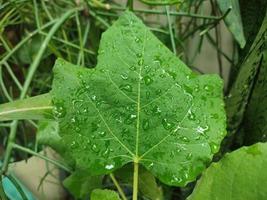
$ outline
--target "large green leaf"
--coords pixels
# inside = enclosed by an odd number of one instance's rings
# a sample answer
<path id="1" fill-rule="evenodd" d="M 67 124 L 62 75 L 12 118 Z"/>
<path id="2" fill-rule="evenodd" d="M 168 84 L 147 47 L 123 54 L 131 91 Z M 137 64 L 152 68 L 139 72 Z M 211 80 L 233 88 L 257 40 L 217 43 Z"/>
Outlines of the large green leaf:
<path id="1" fill-rule="evenodd" d="M 93 190 L 93 191 L 91 195 L 91 198 L 89 199 L 94 200 L 120 200 L 119 195 L 115 192 L 111 190 L 106 190 L 97 189 Z"/>
<path id="2" fill-rule="evenodd" d="M 224 19 L 227 26 L 233 35 L 235 39 L 239 44 L 242 49 L 244 47 L 246 43 L 245 36 L 244 37 L 242 22 L 240 12 L 239 1 L 237 0 L 217 0 L 218 5 L 221 11 L 224 13 L 230 8 L 231 8 L 231 10 L 229 14 Z"/>
<path id="3" fill-rule="evenodd" d="M 245 58 L 242 60 L 240 70 L 233 84 L 229 93 L 229 97 L 226 100 L 226 107 L 228 118 L 228 125 L 230 132 L 234 133 L 238 128 L 243 119 L 245 110 L 249 100 L 256 78 L 257 73 L 261 65 L 261 61 L 263 57 L 265 41 L 266 41 L 267 29 L 267 16 L 266 16 L 256 38 L 251 46 L 250 50 Z"/>
<path id="4" fill-rule="evenodd" d="M 170 185 L 183 185 L 195 179 L 218 150 L 221 141 L 225 134 L 225 115 L 222 94 L 222 80 L 216 75 L 196 75 L 188 68 L 167 48 L 157 39 L 133 13 L 126 11 L 102 36 L 98 59 L 98 66 L 94 69 L 87 69 L 75 66 L 60 59 L 55 64 L 52 97 L 55 108 L 55 114 L 58 118 L 60 131 L 63 142 L 69 146 L 71 157 L 75 158 L 77 169 L 87 169 L 92 175 L 107 174 L 131 162 L 140 164 L 150 171 L 163 182 Z"/>
<path id="5" fill-rule="evenodd" d="M 213 163 L 203 174 L 201 178 L 198 182 L 192 194 L 187 200 L 250 200 L 254 199 L 257 200 L 267 200 L 267 173 L 266 169 L 267 163 L 267 143 L 259 143 L 249 147 L 244 147 L 238 150 L 226 155 L 222 160 L 217 163 Z"/>

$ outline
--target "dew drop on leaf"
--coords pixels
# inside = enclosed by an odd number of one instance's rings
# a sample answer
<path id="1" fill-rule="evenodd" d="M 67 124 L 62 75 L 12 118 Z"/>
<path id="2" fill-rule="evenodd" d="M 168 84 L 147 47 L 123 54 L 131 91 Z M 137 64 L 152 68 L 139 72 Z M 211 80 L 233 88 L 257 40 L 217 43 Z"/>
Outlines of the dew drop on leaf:
<path id="1" fill-rule="evenodd" d="M 143 120 L 142 126 L 143 130 L 148 130 L 149 128 L 149 121 L 150 120 L 147 119 Z"/>
<path id="2" fill-rule="evenodd" d="M 167 130 L 169 130 L 174 127 L 174 124 L 170 122 L 165 118 L 162 120 L 162 123 L 163 127 Z"/>
<path id="3" fill-rule="evenodd" d="M 144 81 L 146 85 L 150 85 L 153 81 L 153 79 L 149 76 L 145 76 L 144 79 Z"/>
<path id="4" fill-rule="evenodd" d="M 122 86 L 121 84 L 119 88 L 124 91 L 131 92 L 132 92 L 132 86 L 128 84 L 123 84 Z"/>

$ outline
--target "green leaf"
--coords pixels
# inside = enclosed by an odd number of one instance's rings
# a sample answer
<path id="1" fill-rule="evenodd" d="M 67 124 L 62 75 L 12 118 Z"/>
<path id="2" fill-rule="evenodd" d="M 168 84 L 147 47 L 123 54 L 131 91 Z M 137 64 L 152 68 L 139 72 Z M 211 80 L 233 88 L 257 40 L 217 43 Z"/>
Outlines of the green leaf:
<path id="1" fill-rule="evenodd" d="M 127 11 L 103 34 L 99 49 L 98 64 L 95 69 L 87 69 L 75 66 L 60 59 L 56 63 L 54 69 L 54 78 L 52 93 L 56 116 L 58 117 L 60 132 L 63 142 L 70 148 L 71 156 L 76 159 L 76 168 L 89 170 L 92 175 L 107 174 L 129 163 L 134 162 L 141 165 L 166 184 L 180 186 L 196 179 L 219 148 L 219 145 L 225 134 L 225 116 L 222 92 L 222 80 L 216 75 L 205 75 L 199 76 L 195 74 L 155 37 L 133 13 Z"/>
<path id="2" fill-rule="evenodd" d="M 102 177 L 100 176 L 96 176 L 93 177 L 87 174 L 89 173 L 85 171 L 76 171 L 64 180 L 63 184 L 71 193 L 75 198 L 79 198 L 84 199 L 88 198 L 90 194 L 94 189 L 103 187 L 102 186 Z"/>
<path id="3" fill-rule="evenodd" d="M 263 57 L 264 47 L 267 35 L 267 14 L 266 16 L 256 38 L 253 43 L 248 53 L 245 58 L 241 61 L 240 66 L 240 70 L 230 90 L 228 98 L 226 100 L 226 106 L 228 122 L 228 126 L 231 133 L 233 133 L 237 130 L 241 123 L 243 119 L 247 104 L 252 91 L 256 76 L 261 65 L 261 61 Z"/>
<path id="4" fill-rule="evenodd" d="M 267 143 L 259 143 L 249 147 L 244 147 L 233 152 L 228 154 L 217 163 L 213 163 L 203 174 L 201 178 L 198 182 L 192 194 L 187 200 L 215 200 L 250 200 L 254 199 L 261 200 L 267 199 L 267 174 L 266 170 L 267 162 Z"/>
<path id="5" fill-rule="evenodd" d="M 115 192 L 114 191 L 105 189 L 106 190 L 97 189 L 93 190 L 93 191 L 91 195 L 91 198 L 89 199 L 94 200 L 120 200 L 119 195 Z"/>
<path id="6" fill-rule="evenodd" d="M 235 39 L 239 44 L 242 49 L 245 46 L 246 42 L 243 30 L 242 22 L 240 12 L 239 1 L 237 0 L 217 0 L 218 5 L 222 13 L 228 12 L 227 11 L 230 7 L 231 9 L 230 13 L 226 16 L 224 20 L 229 30 L 230 30 L 233 35 Z"/>
<path id="7" fill-rule="evenodd" d="M 142 1 L 144 3 L 152 5 L 169 5 L 173 4 L 182 3 L 185 1 L 183 0 L 139 0 Z"/>
<path id="8" fill-rule="evenodd" d="M 138 189 L 143 196 L 149 199 L 154 200 L 161 200 L 163 199 L 163 195 L 162 188 L 158 186 L 155 178 L 152 174 L 143 167 L 142 166 L 139 170 L 139 175 L 138 180 L 139 184 Z M 115 176 L 119 179 L 119 181 L 127 184 L 132 185 L 133 181 L 133 168 L 132 164 L 129 164 L 120 169 L 115 172 Z"/>
<path id="9" fill-rule="evenodd" d="M 254 89 L 252 92 L 250 100 L 248 105 L 246 111 L 244 119 L 244 128 L 246 133 L 245 142 L 247 144 L 252 144 L 259 141 L 263 142 L 267 142 L 267 94 L 267 48 L 261 62 L 260 68 L 258 73 L 258 77 L 256 82 L 254 85 Z M 266 39 L 266 43 L 267 45 L 267 41 Z"/>
<path id="10" fill-rule="evenodd" d="M 43 119 L 53 119 L 52 111 L 51 98 L 50 94 L 45 94 L 25 99 L 16 101 L 3 104 L 0 105 L 0 121 L 14 120 L 23 119 L 34 119 L 38 120 Z"/>
<path id="11" fill-rule="evenodd" d="M 39 144 L 48 145 L 59 153 L 63 153 L 64 152 L 66 148 L 62 142 L 62 140 L 58 133 L 58 128 L 59 130 L 58 123 L 59 122 L 53 121 L 45 121 L 43 120 L 38 123 L 37 139 L 38 143 Z"/>

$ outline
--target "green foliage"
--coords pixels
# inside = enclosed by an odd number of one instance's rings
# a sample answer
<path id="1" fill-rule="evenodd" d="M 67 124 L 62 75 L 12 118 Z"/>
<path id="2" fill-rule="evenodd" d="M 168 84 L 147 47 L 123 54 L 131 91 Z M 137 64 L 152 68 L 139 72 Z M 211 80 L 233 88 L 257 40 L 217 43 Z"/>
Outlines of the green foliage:
<path id="1" fill-rule="evenodd" d="M 81 171 L 81 170 L 75 172 L 65 179 L 63 183 L 66 188 L 70 191 L 75 198 L 80 199 L 85 199 L 89 197 L 91 192 L 95 189 L 97 188 L 101 188 L 102 186 L 102 177 L 100 176 L 90 176 L 87 171 Z M 91 197 L 97 199 L 98 196 L 99 200 L 102 194 L 106 192 L 99 192 L 101 190 L 95 190 L 92 195 L 94 195 Z M 118 194 L 114 195 L 114 197 Z"/>
<path id="2" fill-rule="evenodd" d="M 64 143 L 69 145 L 71 157 L 76 159 L 76 168 L 89 170 L 92 175 L 107 174 L 121 167 L 130 162 L 134 162 L 142 165 L 151 172 L 163 182 L 170 185 L 183 185 L 195 179 L 218 150 L 219 145 L 225 133 L 225 116 L 222 97 L 222 81 L 215 75 L 197 76 L 189 69 L 165 47 L 157 39 L 132 12 L 125 12 L 102 36 L 99 53 L 97 69 L 89 70 L 75 66 L 62 60 L 58 60 L 54 69 L 54 79 L 52 93 L 53 102 L 56 107 L 55 113 L 59 120 L 60 134 Z"/>
<path id="3" fill-rule="evenodd" d="M 266 16 L 262 25 L 248 53 L 244 59 L 240 63 L 240 69 L 236 78 L 231 88 L 227 99 L 226 100 L 226 106 L 228 121 L 228 127 L 231 133 L 234 133 L 239 127 L 243 119 L 245 110 L 249 100 L 254 84 L 256 76 L 261 65 L 263 56 L 266 39 L 267 29 L 267 16 Z"/>
<path id="4" fill-rule="evenodd" d="M 266 140 L 267 101 L 266 96 L 267 57 L 266 50 L 267 29 L 266 12 L 267 2 L 263 0 L 248 1 L 244 0 L 215 1 L 191 0 L 140 0 L 150 7 L 139 7 L 130 0 L 126 4 L 103 0 L 57 1 L 0 1 L 0 102 L 11 101 L 0 106 L 0 158 L 4 157 L 1 175 L 8 173 L 9 163 L 23 159 L 29 154 L 43 159 L 66 171 L 71 175 L 61 182 L 75 199 L 119 199 L 118 193 L 122 199 L 145 200 L 184 200 L 194 191 L 189 199 L 266 199 L 266 177 L 264 173 L 266 144 L 257 144 L 251 147 L 245 147 L 224 156 L 224 152 L 229 152 L 243 146 Z M 206 38 L 216 51 L 220 74 L 229 84 L 225 85 L 226 107 L 228 119 L 228 138 L 220 145 L 225 133 L 225 118 L 222 88 L 222 82 L 218 76 L 210 75 L 196 75 L 190 70 L 202 71 L 194 64 L 199 54 L 208 54 L 206 50 Z M 226 45 L 240 46 L 237 51 L 224 52 L 224 31 L 217 26 L 223 20 L 235 39 Z M 54 160 L 42 154 L 36 153 L 45 145 L 50 146 L 58 152 L 64 160 Z M 55 65 L 55 75 L 52 92 L 42 95 L 51 89 L 51 70 L 56 58 L 60 58 Z M 224 58 L 231 62 L 230 79 L 226 76 Z M 0 199 L 6 199 L 3 187 L 0 176 Z M 128 8 L 143 19 L 146 26 L 132 13 L 128 11 L 116 20 Z M 200 41 L 194 46 L 195 52 L 190 44 L 192 36 Z M 201 173 L 203 174 L 197 184 L 191 183 Z M 215 152 L 214 163 L 205 171 Z M 78 66 L 97 66 L 93 69 L 86 69 Z M 210 60 L 206 58 L 205 65 L 211 65 Z M 37 137 L 33 135 L 38 126 Z M 173 55 L 165 46 L 174 51 Z M 31 149 L 35 142 L 35 150 Z M 18 98 L 23 100 L 13 101 Z M 40 120 L 37 125 L 35 120 Z M 206 9 L 210 5 L 212 9 Z M 37 96 L 25 99 L 29 96 Z"/>
<path id="5" fill-rule="evenodd" d="M 230 8 L 231 10 L 224 20 L 227 25 L 228 29 L 230 30 L 234 37 L 236 39 L 242 49 L 245 46 L 246 42 L 246 41 L 243 30 L 242 22 L 240 14 L 240 10 L 239 1 L 237 0 L 217 0 L 218 5 L 223 14 L 224 13 Z"/>
<path id="6" fill-rule="evenodd" d="M 162 188 L 157 185 L 157 182 L 155 177 L 148 171 L 143 167 L 142 166 L 139 170 L 139 174 L 138 181 L 139 182 L 138 189 L 141 194 L 145 197 L 152 200 L 163 200 L 163 193 Z M 116 171 L 115 174 L 119 181 L 126 184 L 132 185 L 133 181 L 133 165 L 131 164 L 129 164 Z"/>
<path id="7" fill-rule="evenodd" d="M 95 189 L 91 194 L 91 198 L 89 199 L 94 200 L 120 200 L 120 199 L 117 193 L 111 190 L 105 190 Z"/>
<path id="8" fill-rule="evenodd" d="M 168 5 L 173 4 L 182 3 L 185 1 L 183 0 L 140 0 L 143 2 L 147 4 L 154 5 Z"/>
<path id="9" fill-rule="evenodd" d="M 267 144 L 259 143 L 252 146 L 240 148 L 240 149 L 228 154 L 217 163 L 213 163 L 203 174 L 200 180 L 198 181 L 193 193 L 187 200 L 215 200 L 250 200 L 252 199 L 263 200 L 267 198 L 267 193 L 266 189 L 267 181 L 267 175 L 266 171 L 267 161 Z"/>

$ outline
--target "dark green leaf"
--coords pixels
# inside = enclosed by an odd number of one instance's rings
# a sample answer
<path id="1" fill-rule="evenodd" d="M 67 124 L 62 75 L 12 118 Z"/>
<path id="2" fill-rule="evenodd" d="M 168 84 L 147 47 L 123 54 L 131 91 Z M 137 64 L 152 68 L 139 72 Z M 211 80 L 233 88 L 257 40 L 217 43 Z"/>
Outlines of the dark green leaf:
<path id="1" fill-rule="evenodd" d="M 87 174 L 89 173 L 85 171 L 76 171 L 64 180 L 63 184 L 72 194 L 75 198 L 79 198 L 84 199 L 88 198 L 90 194 L 94 189 L 103 187 L 102 186 L 102 177 L 100 176 L 95 176 L 93 177 Z"/>
<path id="2" fill-rule="evenodd" d="M 240 12 L 239 1 L 237 0 L 217 0 L 218 5 L 220 9 L 222 12 L 223 13 L 227 12 L 228 9 L 231 8 L 231 10 L 229 14 L 224 19 L 227 26 L 233 35 L 235 39 L 239 44 L 242 49 L 245 46 L 246 42 L 245 37 L 243 31 L 242 21 L 241 19 Z"/>
<path id="3" fill-rule="evenodd" d="M 266 142 L 267 140 L 267 85 L 267 50 L 265 50 L 265 53 L 263 58 L 261 64 L 258 75 L 257 80 L 254 86 L 254 90 L 252 92 L 251 96 L 245 115 L 244 123 L 246 135 L 245 139 L 245 143 L 248 144 L 252 144 L 259 141 Z M 266 39 L 266 43 L 267 45 L 267 41 Z"/>
<path id="4" fill-rule="evenodd" d="M 267 162 L 267 143 L 259 143 L 249 147 L 244 147 L 226 155 L 222 160 L 217 163 L 213 163 L 203 174 L 201 178 L 198 182 L 192 194 L 187 200 L 251 200 L 253 199 L 258 200 L 263 200 L 267 199 L 267 174 L 266 170 Z"/>
<path id="5" fill-rule="evenodd" d="M 235 132 L 238 128 L 243 119 L 244 113 L 250 97 L 255 80 L 256 75 L 261 65 L 261 61 L 263 57 L 265 42 L 267 35 L 267 17 L 265 17 L 264 21 L 260 30 L 255 40 L 252 45 L 250 50 L 244 60 L 242 60 L 240 70 L 230 91 L 229 96 L 226 100 L 226 107 L 228 118 L 228 126 L 231 133 Z"/>
<path id="6" fill-rule="evenodd" d="M 71 157 L 75 158 L 77 169 L 87 169 L 94 175 L 107 174 L 131 162 L 139 163 L 163 182 L 170 185 L 183 185 L 195 179 L 218 150 L 221 141 L 225 134 L 225 115 L 222 94 L 222 80 L 216 75 L 207 75 L 199 76 L 195 74 L 155 37 L 133 13 L 126 11 L 102 36 L 99 53 L 97 67 L 90 70 L 75 66 L 60 59 L 55 63 L 53 88 L 52 92 L 55 109 L 55 114 L 58 118 L 60 130 L 60 136 L 71 152 Z"/>
<path id="7" fill-rule="evenodd" d="M 93 191 L 91 195 L 91 198 L 89 199 L 94 200 L 120 200 L 119 195 L 115 192 L 111 190 L 106 190 L 97 189 L 93 190 Z"/>

